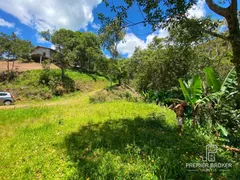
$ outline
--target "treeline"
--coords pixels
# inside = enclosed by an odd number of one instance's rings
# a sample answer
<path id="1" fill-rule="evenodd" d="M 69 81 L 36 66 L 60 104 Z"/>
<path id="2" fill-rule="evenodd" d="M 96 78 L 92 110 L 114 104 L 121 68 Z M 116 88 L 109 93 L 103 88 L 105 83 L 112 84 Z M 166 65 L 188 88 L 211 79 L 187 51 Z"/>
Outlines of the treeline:
<path id="1" fill-rule="evenodd" d="M 203 72 L 204 68 L 208 67 L 212 67 L 223 79 L 233 66 L 229 59 L 232 57 L 230 46 L 226 43 L 220 39 L 215 38 L 204 42 L 199 44 L 191 45 L 193 44 L 180 44 L 173 41 L 172 37 L 167 39 L 163 39 L 155 37 L 145 50 L 137 47 L 132 57 L 124 60 L 124 68 L 123 68 L 125 72 L 124 81 L 129 83 L 133 86 L 140 91 L 146 91 L 150 90 L 157 91 L 169 91 L 172 89 L 179 87 L 178 78 L 189 79 L 195 74 L 199 74 L 203 77 L 204 73 Z"/>

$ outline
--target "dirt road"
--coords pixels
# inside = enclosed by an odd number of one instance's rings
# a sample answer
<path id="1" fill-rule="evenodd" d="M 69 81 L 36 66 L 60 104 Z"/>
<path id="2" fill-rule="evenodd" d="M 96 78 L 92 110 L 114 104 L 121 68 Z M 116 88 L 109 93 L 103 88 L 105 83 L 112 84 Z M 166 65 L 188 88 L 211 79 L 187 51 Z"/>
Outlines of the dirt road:
<path id="1" fill-rule="evenodd" d="M 72 105 L 82 103 L 86 103 L 89 101 L 89 97 L 102 89 L 97 89 L 99 90 L 96 90 L 89 92 L 82 94 L 84 93 L 79 94 L 81 93 L 75 95 L 71 97 L 65 98 L 67 97 L 62 97 L 58 100 L 43 100 L 39 102 L 32 102 L 21 104 L 12 105 L 8 106 L 0 106 L 0 110 L 3 109 L 11 109 L 24 108 L 41 107 L 57 106 Z"/>
<path id="2" fill-rule="evenodd" d="M 16 61 L 14 65 L 14 70 L 22 72 L 23 71 L 31 70 L 35 70 L 42 69 L 42 65 L 39 63 L 32 62 L 30 63 L 24 63 Z M 2 71 L 6 71 L 7 69 L 7 63 L 6 61 L 2 61 L 1 59 L 0 64 L 0 72 Z M 56 65 L 52 64 L 50 66 L 51 69 L 59 69 Z M 10 65 L 10 69 L 12 69 L 12 66 L 13 62 L 10 62 L 9 65 Z"/>

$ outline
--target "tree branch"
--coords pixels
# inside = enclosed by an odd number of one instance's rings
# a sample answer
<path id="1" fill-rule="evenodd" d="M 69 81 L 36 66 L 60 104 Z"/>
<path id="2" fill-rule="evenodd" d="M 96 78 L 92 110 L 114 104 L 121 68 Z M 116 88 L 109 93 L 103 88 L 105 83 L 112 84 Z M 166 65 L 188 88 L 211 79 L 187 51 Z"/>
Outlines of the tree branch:
<path id="1" fill-rule="evenodd" d="M 220 38 L 226 41 L 230 41 L 230 39 L 226 36 L 219 34 L 218 33 L 206 30 L 203 30 L 203 32 L 208 34 L 212 36 Z"/>
<path id="2" fill-rule="evenodd" d="M 239 149 L 232 147 L 231 147 L 224 145 L 225 146 L 220 146 L 225 149 L 236 153 L 240 153 L 240 149 Z"/>
<path id="3" fill-rule="evenodd" d="M 228 9 L 229 8 L 225 8 L 221 7 L 215 3 L 214 4 L 213 0 L 206 0 L 206 2 L 209 8 L 213 11 L 219 15 L 223 16 L 224 18 L 226 16 L 226 12 Z"/>

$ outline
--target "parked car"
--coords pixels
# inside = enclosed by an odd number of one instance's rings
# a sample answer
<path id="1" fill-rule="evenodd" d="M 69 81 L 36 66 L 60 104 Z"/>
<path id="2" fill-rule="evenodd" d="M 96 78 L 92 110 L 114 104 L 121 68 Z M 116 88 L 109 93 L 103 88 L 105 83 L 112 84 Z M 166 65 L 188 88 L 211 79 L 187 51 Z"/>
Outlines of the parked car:
<path id="1" fill-rule="evenodd" d="M 14 97 L 11 93 L 7 92 L 0 92 L 0 104 L 9 105 L 13 103 L 14 103 Z"/>

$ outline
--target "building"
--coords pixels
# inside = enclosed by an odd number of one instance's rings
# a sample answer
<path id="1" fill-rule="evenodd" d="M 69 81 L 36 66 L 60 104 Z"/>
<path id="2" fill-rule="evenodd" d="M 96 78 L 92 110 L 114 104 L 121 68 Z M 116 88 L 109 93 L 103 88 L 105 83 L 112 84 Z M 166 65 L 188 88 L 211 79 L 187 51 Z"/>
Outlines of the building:
<path id="1" fill-rule="evenodd" d="M 31 53 L 31 58 L 36 62 L 40 62 L 41 64 L 42 60 L 48 59 L 52 59 L 52 57 L 55 51 L 53 49 L 45 47 L 39 46 L 37 46 Z"/>

